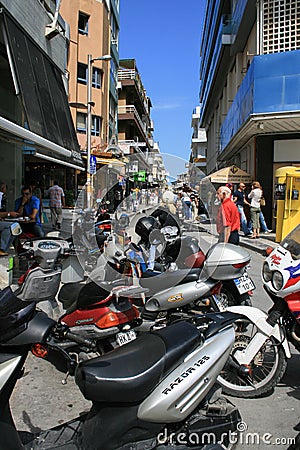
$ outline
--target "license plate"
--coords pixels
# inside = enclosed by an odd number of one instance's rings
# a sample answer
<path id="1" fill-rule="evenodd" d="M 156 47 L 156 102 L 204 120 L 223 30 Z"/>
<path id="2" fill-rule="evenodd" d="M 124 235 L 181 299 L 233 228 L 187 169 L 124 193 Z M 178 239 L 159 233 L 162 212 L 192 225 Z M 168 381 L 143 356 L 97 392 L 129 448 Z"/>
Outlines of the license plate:
<path id="1" fill-rule="evenodd" d="M 244 274 L 244 275 L 238 278 L 234 279 L 235 284 L 240 294 L 243 294 L 251 290 L 255 290 L 255 286 L 253 282 L 249 277 L 248 274 Z"/>
<path id="2" fill-rule="evenodd" d="M 136 335 L 135 331 L 131 330 L 130 330 L 126 332 L 121 332 L 116 335 L 116 340 L 119 346 L 122 346 L 136 339 Z"/>

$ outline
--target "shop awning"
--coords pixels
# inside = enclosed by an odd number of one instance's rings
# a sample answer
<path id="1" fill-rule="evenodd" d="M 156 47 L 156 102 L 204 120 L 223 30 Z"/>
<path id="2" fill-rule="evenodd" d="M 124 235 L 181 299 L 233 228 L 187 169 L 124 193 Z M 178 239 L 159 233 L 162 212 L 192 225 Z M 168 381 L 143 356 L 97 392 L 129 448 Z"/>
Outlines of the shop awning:
<path id="1" fill-rule="evenodd" d="M 223 168 L 214 173 L 207 176 L 202 179 L 202 182 L 210 181 L 212 183 L 220 183 L 218 184 L 227 183 L 242 183 L 240 182 L 247 183 L 252 183 L 252 176 L 248 173 L 234 165 L 232 166 Z"/>
<path id="2" fill-rule="evenodd" d="M 126 162 L 120 160 L 115 158 L 110 158 L 108 159 L 95 156 L 98 164 L 103 164 L 103 165 L 107 164 L 111 164 L 119 166 L 125 166 L 126 164 Z"/>
<path id="3" fill-rule="evenodd" d="M 0 138 L 16 143 L 20 144 L 25 151 L 32 155 L 53 162 L 59 163 L 78 170 L 85 170 L 81 156 L 79 152 L 75 152 L 60 146 L 4 118 L 0 116 Z"/>
<path id="4" fill-rule="evenodd" d="M 35 156 L 83 170 L 83 163 L 81 159 L 80 149 L 70 111 L 67 94 L 64 86 L 62 73 L 53 63 L 38 47 L 30 37 L 4 11 L 3 15 L 4 30 L 6 41 L 6 49 L 16 93 L 20 98 L 25 115 L 25 120 L 22 126 L 12 123 L 1 117 L 1 128 L 2 132 L 8 133 L 10 138 L 24 139 L 24 150 Z"/>

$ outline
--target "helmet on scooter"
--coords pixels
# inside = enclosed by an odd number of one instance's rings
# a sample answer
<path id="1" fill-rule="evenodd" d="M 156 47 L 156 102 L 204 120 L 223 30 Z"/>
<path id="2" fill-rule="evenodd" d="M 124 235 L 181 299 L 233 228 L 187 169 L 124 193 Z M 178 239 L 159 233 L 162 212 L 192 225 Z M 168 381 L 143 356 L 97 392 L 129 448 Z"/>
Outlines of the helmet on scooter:
<path id="1" fill-rule="evenodd" d="M 137 222 L 135 228 L 135 232 L 140 236 L 143 241 L 148 241 L 151 230 L 152 231 L 160 228 L 158 221 L 153 217 L 151 216 L 147 216 L 140 218 Z"/>

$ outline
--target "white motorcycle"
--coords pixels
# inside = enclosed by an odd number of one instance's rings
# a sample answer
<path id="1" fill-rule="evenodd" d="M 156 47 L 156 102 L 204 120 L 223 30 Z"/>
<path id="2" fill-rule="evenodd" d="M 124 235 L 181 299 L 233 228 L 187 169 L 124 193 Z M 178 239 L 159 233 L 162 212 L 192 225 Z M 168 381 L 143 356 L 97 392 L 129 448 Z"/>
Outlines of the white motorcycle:
<path id="1" fill-rule="evenodd" d="M 270 393 L 283 376 L 287 366 L 287 361 L 291 356 L 289 342 L 293 344 L 298 351 L 300 350 L 300 224 L 274 249 L 271 249 L 263 265 L 262 272 L 262 278 L 265 290 L 270 297 L 274 304 L 267 314 L 257 308 L 244 306 L 229 307 L 228 311 L 243 314 L 244 318 L 238 322 L 235 342 L 231 355 L 234 360 L 240 367 L 240 371 L 234 371 L 229 367 L 225 368 L 218 378 L 223 387 L 224 392 L 238 397 L 253 398 Z"/>

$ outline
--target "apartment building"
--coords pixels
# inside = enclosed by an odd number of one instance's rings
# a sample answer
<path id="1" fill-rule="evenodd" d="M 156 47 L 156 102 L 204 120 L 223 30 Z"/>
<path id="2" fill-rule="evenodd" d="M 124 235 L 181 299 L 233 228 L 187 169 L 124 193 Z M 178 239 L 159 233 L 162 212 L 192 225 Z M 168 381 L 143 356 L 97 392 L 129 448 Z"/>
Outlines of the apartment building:
<path id="1" fill-rule="evenodd" d="M 267 200 L 266 215 L 270 224 L 272 219 L 272 204 L 275 169 L 288 165 L 300 165 L 300 4 L 298 0 L 217 0 L 213 2 L 207 0 L 201 48 L 200 79 L 200 126 L 206 129 L 207 137 L 207 173 L 211 173 L 222 167 L 235 164 L 251 174 L 262 183 Z"/>
<path id="2" fill-rule="evenodd" d="M 106 163 L 105 154 L 111 142 L 117 135 L 117 104 L 118 100 L 117 89 L 117 75 L 119 62 L 118 49 L 119 27 L 119 0 L 62 0 L 60 10 L 63 17 L 70 25 L 70 38 L 67 64 L 69 83 L 69 100 L 73 119 L 76 129 L 78 141 L 82 153 L 86 159 L 88 142 L 87 111 L 88 101 L 91 107 L 91 155 L 96 156 L 97 168 Z M 91 72 L 91 87 L 88 82 L 88 72 L 90 66 Z M 82 177 L 81 184 L 83 185 L 86 180 Z"/>
<path id="3" fill-rule="evenodd" d="M 148 160 L 148 155 L 154 152 L 153 129 L 153 123 L 151 119 L 151 110 L 152 104 L 143 85 L 141 76 L 138 70 L 135 59 L 121 59 L 118 74 L 118 83 L 119 87 L 118 102 L 118 143 L 125 155 L 135 155 L 129 157 L 133 163 L 129 164 L 128 173 L 133 181 L 134 173 L 141 172 L 147 172 L 149 175 L 151 171 L 152 159 Z"/>
<path id="4" fill-rule="evenodd" d="M 54 0 L 1 0 L 0 17 L 0 91 L 1 95 L 0 110 L 0 179 L 8 184 L 8 207 L 12 210 L 14 199 L 19 196 L 22 184 L 35 182 L 42 190 L 47 189 L 56 177 L 65 189 L 73 190 L 76 173 L 84 170 L 74 127 L 70 113 L 66 89 L 67 81 L 65 77 L 66 67 L 66 56 L 68 37 L 68 27 L 60 15 Z"/>

